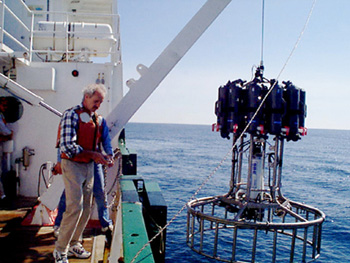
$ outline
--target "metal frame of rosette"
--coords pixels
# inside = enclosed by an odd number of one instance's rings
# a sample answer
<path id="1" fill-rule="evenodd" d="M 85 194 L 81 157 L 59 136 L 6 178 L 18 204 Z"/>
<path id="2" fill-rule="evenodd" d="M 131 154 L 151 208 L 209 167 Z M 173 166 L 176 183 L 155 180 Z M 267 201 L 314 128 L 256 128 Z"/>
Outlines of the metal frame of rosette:
<path id="1" fill-rule="evenodd" d="M 218 102 L 216 113 L 220 127 L 222 138 L 230 133 L 234 134 L 230 188 L 227 194 L 195 199 L 187 203 L 187 235 L 186 242 L 191 249 L 204 256 L 225 262 L 310 262 L 315 260 L 320 256 L 321 244 L 322 224 L 325 219 L 325 214 L 316 208 L 290 200 L 281 193 L 282 181 L 282 166 L 284 142 L 290 140 L 297 141 L 303 133 L 303 129 L 296 129 L 292 137 L 288 132 L 288 128 L 280 127 L 278 132 L 274 132 L 273 140 L 269 141 L 267 135 L 269 131 L 263 131 L 259 125 L 251 128 L 247 133 L 231 130 L 222 120 L 222 116 L 230 116 L 230 111 L 234 112 L 234 107 L 225 108 Z M 265 106 L 261 118 L 267 118 L 274 111 Z M 249 118 L 249 110 L 241 109 L 246 123 Z M 242 84 L 242 89 L 248 94 L 247 85 Z M 247 95 L 244 95 L 243 104 L 247 105 Z M 219 91 L 219 101 L 222 96 L 223 92 Z M 268 120 L 264 119 L 262 123 L 266 124 Z M 282 89 L 285 94 L 287 89 Z M 297 110 L 291 111 L 298 114 Z M 260 122 L 258 117 L 256 123 Z M 254 83 L 261 86 L 261 83 Z"/>

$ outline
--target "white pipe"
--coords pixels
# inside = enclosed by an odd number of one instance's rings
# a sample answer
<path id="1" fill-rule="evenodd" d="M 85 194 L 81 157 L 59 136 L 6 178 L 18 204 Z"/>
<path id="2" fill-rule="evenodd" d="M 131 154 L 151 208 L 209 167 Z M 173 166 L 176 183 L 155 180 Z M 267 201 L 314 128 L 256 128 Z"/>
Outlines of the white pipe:
<path id="1" fill-rule="evenodd" d="M 20 170 L 19 168 L 20 162 L 15 162 L 16 175 L 17 183 L 17 188 L 16 186 L 17 192 L 17 197 L 20 193 Z"/>
<path id="2" fill-rule="evenodd" d="M 62 113 L 45 103 L 42 98 L 24 87 L 18 83 L 12 80 L 1 73 L 0 74 L 0 84 L 3 85 L 3 88 L 8 89 L 17 96 L 29 103 L 29 104 L 37 106 L 41 106 L 47 109 L 60 117 L 62 116 Z"/>
<path id="3" fill-rule="evenodd" d="M 5 88 L 7 88 L 16 95 L 25 100 L 29 103 L 33 105 L 37 105 L 38 106 L 43 100 L 44 99 L 40 97 L 35 94 L 16 82 L 7 77 L 1 73 L 0 74 L 0 84 Z"/>
<path id="4" fill-rule="evenodd" d="M 10 171 L 11 169 L 11 159 L 14 148 L 14 141 L 12 140 L 7 141 L 3 142 L 3 154 L 6 155 L 6 171 Z"/>

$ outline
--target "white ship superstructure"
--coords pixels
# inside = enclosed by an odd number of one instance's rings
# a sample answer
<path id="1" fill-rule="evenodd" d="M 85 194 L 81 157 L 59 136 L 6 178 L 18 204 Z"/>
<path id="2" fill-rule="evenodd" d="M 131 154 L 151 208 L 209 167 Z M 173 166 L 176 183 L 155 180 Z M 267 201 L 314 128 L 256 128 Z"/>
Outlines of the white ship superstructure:
<path id="1" fill-rule="evenodd" d="M 19 120 L 10 125 L 14 132 L 12 159 L 13 166 L 17 159 L 18 173 L 20 185 L 18 194 L 26 196 L 36 196 L 38 192 L 38 172 L 43 164 L 56 161 L 56 154 L 55 143 L 59 117 L 39 105 L 48 105 L 60 112 L 81 102 L 82 98 L 82 88 L 91 83 L 104 83 L 108 90 L 107 96 L 99 111 L 105 117 L 110 111 L 123 97 L 121 59 L 119 37 L 119 18 L 116 11 L 116 2 L 111 0 L 101 1 L 26 1 L 26 5 L 20 0 L 2 1 L 2 21 L 1 32 L 2 42 L 1 63 L 3 70 L 1 96 L 16 96 L 23 109 L 23 114 Z M 23 170 L 23 149 L 29 149 L 29 162 Z M 20 85 L 34 94 L 30 95 L 24 90 L 10 88 L 16 84 Z M 103 61 L 102 63 L 93 60 Z M 13 80 L 15 84 L 11 85 Z"/>

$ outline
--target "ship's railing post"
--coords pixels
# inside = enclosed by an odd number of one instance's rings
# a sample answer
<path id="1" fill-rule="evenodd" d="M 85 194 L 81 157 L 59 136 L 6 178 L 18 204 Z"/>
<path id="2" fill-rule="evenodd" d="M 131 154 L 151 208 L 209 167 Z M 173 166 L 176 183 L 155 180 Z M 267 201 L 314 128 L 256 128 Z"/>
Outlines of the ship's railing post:
<path id="1" fill-rule="evenodd" d="M 3 45 L 3 41 L 4 37 L 3 39 L 4 29 L 4 23 L 5 7 L 5 0 L 2 0 L 0 4 L 1 5 L 0 9 L 1 7 L 0 13 L 1 11 L 0 30 L 0 44 Z"/>
<path id="2" fill-rule="evenodd" d="M 120 40 L 120 19 L 119 15 L 115 15 L 112 17 L 113 31 L 113 35 L 114 37 L 117 41 L 117 45 L 113 45 L 112 50 L 112 51 L 111 61 L 114 63 L 121 60 L 120 52 L 118 57 L 116 56 L 120 50 L 121 49 Z M 116 1 L 113 1 L 112 5 L 113 13 L 114 14 L 118 14 L 118 9 Z"/>
<path id="3" fill-rule="evenodd" d="M 30 36 L 29 52 L 29 61 L 32 62 L 32 58 L 33 42 L 34 22 L 34 13 L 31 13 L 31 21 Z"/>
<path id="4" fill-rule="evenodd" d="M 65 54 L 66 62 L 70 61 L 69 60 L 69 52 L 68 54 L 69 49 L 68 45 L 69 45 L 69 18 L 68 13 L 65 14 L 66 18 L 66 23 L 67 27 L 66 25 L 65 40 Z"/>

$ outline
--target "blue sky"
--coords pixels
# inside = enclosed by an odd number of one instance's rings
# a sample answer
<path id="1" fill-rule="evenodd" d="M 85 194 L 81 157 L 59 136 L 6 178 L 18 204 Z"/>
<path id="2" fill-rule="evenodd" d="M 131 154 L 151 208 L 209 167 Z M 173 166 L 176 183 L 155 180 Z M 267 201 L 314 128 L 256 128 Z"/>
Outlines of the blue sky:
<path id="1" fill-rule="evenodd" d="M 203 124 L 213 124 L 216 120 L 214 109 L 218 87 L 230 80 L 240 79 L 251 80 L 252 68 L 261 62 L 261 24 L 262 0 L 233 0 L 229 5 L 195 44 L 134 116 L 131 121 L 137 122 Z M 315 7 L 310 21 L 298 46 L 278 81 L 289 80 L 306 91 L 306 99 L 308 109 L 306 123 L 307 128 L 338 129 L 350 129 L 350 119 L 347 112 L 350 108 L 350 95 L 348 66 L 350 59 L 350 0 L 318 0 Z M 158 56 L 206 1 L 200 0 L 120 0 L 118 6 L 121 22 L 121 35 L 124 69 L 124 82 L 130 78 L 139 79 L 135 66 L 140 63 L 149 67 Z M 269 79 L 277 78 L 294 46 L 303 28 L 314 0 L 265 0 L 265 17 L 263 58 L 265 69 L 264 76 Z"/>

